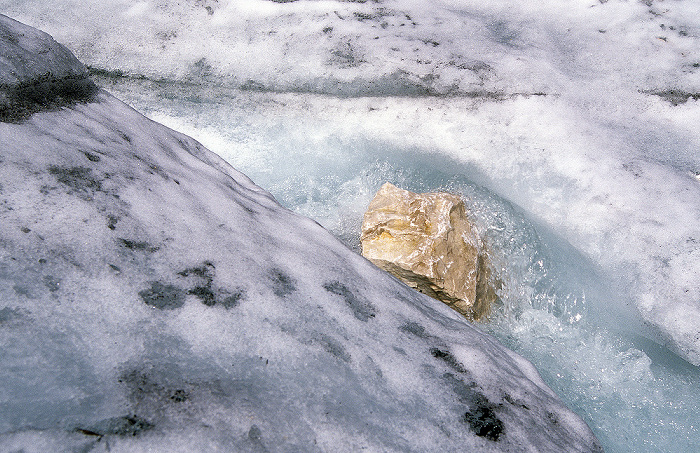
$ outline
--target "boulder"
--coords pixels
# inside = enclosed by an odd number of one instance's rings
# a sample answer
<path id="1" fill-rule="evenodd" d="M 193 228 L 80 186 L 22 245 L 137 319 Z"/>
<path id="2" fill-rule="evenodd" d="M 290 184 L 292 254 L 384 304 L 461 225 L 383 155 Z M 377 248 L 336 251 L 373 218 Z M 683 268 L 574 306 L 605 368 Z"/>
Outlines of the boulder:
<path id="1" fill-rule="evenodd" d="M 418 194 L 403 190 L 389 183 L 385 183 L 372 200 L 364 217 L 361 236 L 362 254 L 377 266 L 389 272 L 419 291 L 443 302 L 469 319 L 476 320 L 488 314 L 490 307 L 496 298 L 495 287 L 489 284 L 490 273 L 479 239 L 467 217 L 464 202 L 460 197 L 446 193 L 432 193 Z"/>

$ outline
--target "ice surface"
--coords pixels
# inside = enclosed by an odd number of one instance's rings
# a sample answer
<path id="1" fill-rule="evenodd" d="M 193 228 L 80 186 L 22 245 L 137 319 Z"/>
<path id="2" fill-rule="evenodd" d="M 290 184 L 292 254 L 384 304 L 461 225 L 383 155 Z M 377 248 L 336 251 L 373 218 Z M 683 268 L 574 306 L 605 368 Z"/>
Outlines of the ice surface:
<path id="1" fill-rule="evenodd" d="M 497 246 L 511 291 L 502 294 L 504 319 L 485 326 L 536 364 L 547 382 L 588 422 L 609 451 L 695 451 L 700 423 L 695 409 L 700 403 L 700 372 L 655 343 L 664 345 L 687 361 L 698 363 L 700 285 L 698 251 L 700 147 L 698 4 L 693 1 L 410 1 L 354 2 L 301 0 L 287 3 L 266 1 L 170 2 L 147 1 L 59 2 L 0 0 L 4 13 L 50 32 L 78 54 L 109 89 L 150 116 L 197 138 L 273 193 L 285 206 L 318 220 L 346 243 L 357 248 L 361 215 L 374 192 L 387 180 L 414 191 L 450 190 L 468 197 L 488 239 Z"/>
<path id="2" fill-rule="evenodd" d="M 267 0 L 166 2 L 162 1 L 114 1 L 98 5 L 67 1 L 64 17 L 51 5 L 35 0 L 2 0 L 4 10 L 57 36 L 98 74 L 121 81 L 125 75 L 178 85 L 178 92 L 194 86 L 294 93 L 322 93 L 338 96 L 447 96 L 458 102 L 426 102 L 433 111 L 428 113 L 414 102 L 370 106 L 373 112 L 353 111 L 359 124 L 348 123 L 361 133 L 391 142 L 395 147 L 421 147 L 478 167 L 488 186 L 533 214 L 616 277 L 614 281 L 632 295 L 632 303 L 650 326 L 648 334 L 693 364 L 700 365 L 700 289 L 698 247 L 700 159 L 697 154 L 700 81 L 700 13 L 697 2 L 553 1 L 532 3 L 511 2 L 397 0 L 373 2 L 315 1 L 276 2 Z M 482 103 L 477 112 L 464 114 L 463 104 L 475 99 Z M 79 14 L 86 26 L 73 27 L 72 14 Z M 347 104 L 340 104 L 335 111 L 345 118 Z"/>
<path id="3" fill-rule="evenodd" d="M 31 448 L 35 438 L 49 435 L 46 430 L 77 430 L 84 434 L 83 444 L 109 442 L 113 451 L 153 448 L 178 431 L 222 448 L 247 448 L 257 443 L 274 450 L 309 449 L 348 451 L 361 447 L 395 450 L 445 450 L 467 445 L 482 449 L 592 449 L 594 442 L 584 423 L 569 413 L 529 365 L 437 303 L 417 295 L 345 248 L 316 224 L 279 207 L 270 197 L 237 182 L 239 175 L 229 168 L 224 172 L 197 158 L 207 152 L 192 140 L 151 123 L 102 92 L 96 103 L 54 113 L 37 114 L 21 125 L 2 124 L 3 156 L 3 372 L 2 432 L 5 446 Z M 480 423 L 499 426 L 485 431 Z"/>
<path id="4" fill-rule="evenodd" d="M 16 21 L 3 15 L 0 19 L 0 46 L 2 53 L 0 60 L 0 84 L 5 85 L 30 82 L 49 73 L 58 78 L 83 76 L 86 72 L 85 68 L 72 53 L 63 46 L 54 41 L 49 35 L 45 33 Z"/>
<path id="5" fill-rule="evenodd" d="M 482 451 L 597 451 L 599 446 L 589 428 L 544 383 L 533 366 L 438 302 L 411 290 L 354 253 L 315 222 L 281 207 L 271 196 L 197 142 L 149 120 L 102 90 L 92 101 L 36 113 L 17 122 L 0 122 L 3 151 L 0 157 L 0 301 L 0 451 L 451 451 L 466 448 Z"/>

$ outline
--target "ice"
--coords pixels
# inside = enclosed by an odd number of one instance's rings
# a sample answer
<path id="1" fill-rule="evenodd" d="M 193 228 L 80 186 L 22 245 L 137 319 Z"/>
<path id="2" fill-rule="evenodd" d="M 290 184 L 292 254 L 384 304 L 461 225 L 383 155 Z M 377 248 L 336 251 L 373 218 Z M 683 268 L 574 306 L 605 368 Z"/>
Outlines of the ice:
<path id="1" fill-rule="evenodd" d="M 113 452 L 153 448 L 178 431 L 220 447 L 246 449 L 258 444 L 279 451 L 299 448 L 347 451 L 362 446 L 377 449 L 428 450 L 470 445 L 483 449 L 534 448 L 557 450 L 561 443 L 585 450 L 595 446 L 585 424 L 572 417 L 530 366 L 439 304 L 414 293 L 338 243 L 319 226 L 277 206 L 269 196 L 236 183 L 237 172 L 216 170 L 195 156 L 207 153 L 197 143 L 145 120 L 103 92 L 96 103 L 33 116 L 21 125 L 2 124 L 3 143 L 8 143 L 3 160 L 3 302 L 3 360 L 3 445 L 31 450 L 34 441 L 58 429 L 84 433 L 86 446 L 107 442 Z M 477 412 L 473 421 L 460 421 L 460 407 Z M 484 422 L 503 426 L 479 438 Z M 547 410 L 556 415 L 560 429 L 545 417 Z M 48 145 L 54 150 L 49 156 L 38 151 Z"/>
<path id="2" fill-rule="evenodd" d="M 58 78 L 82 76 L 86 71 L 83 65 L 64 47 L 57 43 L 47 34 L 4 16 L 2 22 L 3 31 L 2 38 L 2 56 L 0 60 L 0 81 L 5 89 L 7 84 L 18 84 L 30 82 L 49 73 Z"/>
<path id="3" fill-rule="evenodd" d="M 592 431 L 544 383 L 533 366 L 439 302 L 416 293 L 344 246 L 317 223 L 281 207 L 274 198 L 196 141 L 145 118 L 103 90 L 90 99 L 57 106 L 49 102 L 43 110 L 0 124 L 3 147 L 0 170 L 0 301 L 0 451 L 361 451 L 447 451 L 457 449 L 547 451 L 601 451 Z"/>
<path id="4" fill-rule="evenodd" d="M 158 121 L 197 138 L 273 194 L 285 206 L 320 222 L 351 247 L 356 247 L 361 215 L 375 190 L 386 180 L 413 191 L 450 190 L 474 202 L 473 213 L 502 261 L 502 278 L 510 283 L 502 311 L 486 328 L 536 364 L 547 382 L 586 420 L 609 451 L 677 450 L 694 451 L 697 436 L 698 368 L 698 325 L 700 293 L 698 255 L 700 144 L 698 4 L 692 1 L 445 1 L 340 2 L 336 1 L 103 2 L 100 7 L 82 2 L 61 2 L 65 9 L 37 1 L 1 0 L 4 13 L 47 31 L 71 48 L 109 90 Z M 74 27 L 76 14 L 84 23 Z"/>

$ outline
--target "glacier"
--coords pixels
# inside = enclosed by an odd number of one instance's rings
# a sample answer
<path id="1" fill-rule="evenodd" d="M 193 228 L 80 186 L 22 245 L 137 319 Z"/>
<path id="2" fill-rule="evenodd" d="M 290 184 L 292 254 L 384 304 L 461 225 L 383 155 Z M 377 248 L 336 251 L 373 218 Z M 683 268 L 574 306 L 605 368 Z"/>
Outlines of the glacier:
<path id="1" fill-rule="evenodd" d="M 284 208 L 268 193 L 196 141 L 148 119 L 93 84 L 78 61 L 48 35 L 0 15 L 4 92 L 21 94 L 6 97 L 0 129 L 0 220 L 0 255 L 0 451 L 449 451 L 467 448 L 482 451 L 601 451 L 600 446 L 585 422 L 561 402 L 531 364 L 439 302 L 411 290 L 352 251 L 314 221 Z M 31 109 L 19 88 L 32 87 Z"/>
<path id="2" fill-rule="evenodd" d="M 479 326 L 534 363 L 549 386 L 588 423 L 607 451 L 695 451 L 700 426 L 699 313 L 700 137 L 698 133 L 700 80 L 698 4 L 694 1 L 550 0 L 539 2 L 452 0 L 315 1 L 195 0 L 181 2 L 116 0 L 97 4 L 60 0 L 62 8 L 34 0 L 1 0 L 3 13 L 49 32 L 76 53 L 98 83 L 151 118 L 196 138 L 273 194 L 285 206 L 317 221 L 356 251 L 362 214 L 374 192 L 386 181 L 417 192 L 446 190 L 463 196 L 501 266 L 500 278 L 509 283 L 500 295 L 504 304 L 490 321 Z"/>

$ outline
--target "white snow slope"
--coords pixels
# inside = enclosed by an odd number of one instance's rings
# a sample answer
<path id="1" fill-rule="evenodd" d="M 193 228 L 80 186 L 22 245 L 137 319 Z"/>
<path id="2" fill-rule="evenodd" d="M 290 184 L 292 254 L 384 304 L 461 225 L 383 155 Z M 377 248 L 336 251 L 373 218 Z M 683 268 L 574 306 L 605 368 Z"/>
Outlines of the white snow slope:
<path id="1" fill-rule="evenodd" d="M 642 321 L 635 328 L 697 366 L 700 362 L 700 186 L 700 131 L 700 9 L 695 0 L 550 0 L 531 2 L 512 0 L 382 0 L 360 1 L 326 0 L 194 0 L 175 2 L 160 0 L 92 2 L 61 0 L 61 7 L 39 0 L 0 0 L 3 10 L 60 38 L 97 72 L 118 79 L 125 75 L 157 81 L 159 86 L 177 83 L 179 88 L 164 98 L 201 99 L 201 87 L 230 87 L 278 93 L 318 93 L 332 96 L 307 102 L 283 97 L 272 102 L 279 106 L 289 102 L 316 119 L 340 118 L 317 129 L 300 124 L 289 129 L 313 138 L 301 144 L 313 146 L 315 136 L 377 138 L 402 148 L 418 147 L 473 167 L 484 184 L 554 230 L 592 261 L 599 264 L 626 299 L 609 301 L 615 312 L 630 304 Z M 229 138 L 241 129 L 214 111 L 191 129 L 202 135 L 213 132 L 212 144 L 222 144 L 218 152 L 241 169 L 248 163 Z M 399 96 L 394 102 L 339 103 L 337 98 L 358 96 Z M 614 318 L 618 324 L 629 324 L 627 315 Z M 280 112 L 268 106 L 267 118 Z M 151 103 L 156 115 L 168 117 Z M 417 102 L 414 98 L 428 96 L 432 100 Z M 188 122 L 176 119 L 166 124 Z"/>
<path id="2" fill-rule="evenodd" d="M 565 406 L 542 381 L 532 365 L 475 328 L 440 303 L 412 291 L 343 246 L 318 224 L 281 207 L 270 195 L 192 139 L 149 120 L 105 92 L 90 89 L 78 65 L 49 36 L 0 15 L 0 37 L 5 81 L 21 72 L 23 81 L 2 86 L 13 94 L 0 129 L 0 449 L 4 451 L 437 451 L 597 451 L 600 447 L 585 423 Z M 60 84 L 66 74 L 84 82 L 80 91 Z M 37 95 L 18 109 L 22 87 Z M 15 58 L 29 54 L 30 67 Z"/>

